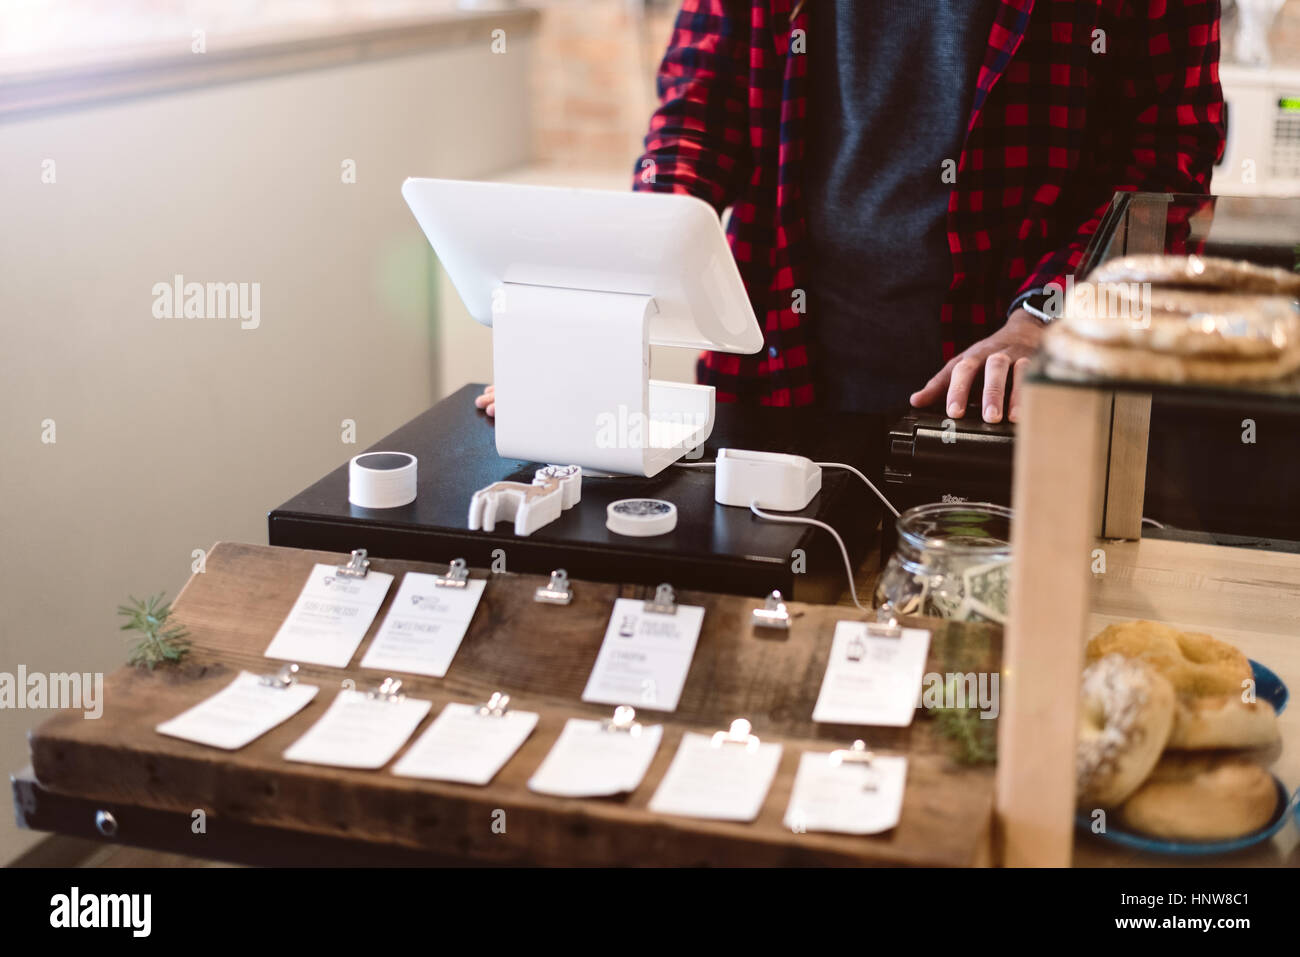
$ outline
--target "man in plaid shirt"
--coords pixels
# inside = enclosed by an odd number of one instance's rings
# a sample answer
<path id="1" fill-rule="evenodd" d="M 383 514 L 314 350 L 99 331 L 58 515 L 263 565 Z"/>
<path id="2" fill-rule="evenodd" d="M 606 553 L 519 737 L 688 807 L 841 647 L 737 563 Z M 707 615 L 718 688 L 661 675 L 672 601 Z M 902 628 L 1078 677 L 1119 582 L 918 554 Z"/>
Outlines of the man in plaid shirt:
<path id="1" fill-rule="evenodd" d="M 708 352 L 700 358 L 699 379 L 717 387 L 718 399 L 781 406 L 820 403 L 866 411 L 943 403 L 950 415 L 962 416 L 977 375 L 984 374 L 980 407 L 989 422 L 1002 418 L 1005 391 L 1036 347 L 1044 324 L 1032 314 L 1035 294 L 1065 284 L 1115 190 L 1205 193 L 1224 140 L 1223 105 L 1218 76 L 1220 4 L 1213 0 L 685 0 L 659 73 L 660 106 L 653 116 L 635 177 L 635 189 L 691 193 L 722 210 L 731 207 L 728 238 L 765 333 L 764 351 L 753 357 Z M 1017 416 L 1013 387 L 1008 415 Z"/>
<path id="2" fill-rule="evenodd" d="M 1017 416 L 1015 385 L 1042 332 L 1044 296 L 1072 273 L 1114 192 L 1122 189 L 1205 194 L 1224 139 L 1224 110 L 1218 75 L 1220 0 L 685 0 L 657 78 L 661 98 L 636 166 L 634 189 L 695 194 L 730 215 L 727 237 L 765 334 L 764 350 L 753 357 L 704 352 L 698 364 L 699 381 L 716 386 L 718 401 L 876 411 L 941 403 L 954 418 L 964 415 L 976 379 L 984 379 L 980 408 L 988 422 Z M 491 409 L 491 390 L 477 402 Z"/>

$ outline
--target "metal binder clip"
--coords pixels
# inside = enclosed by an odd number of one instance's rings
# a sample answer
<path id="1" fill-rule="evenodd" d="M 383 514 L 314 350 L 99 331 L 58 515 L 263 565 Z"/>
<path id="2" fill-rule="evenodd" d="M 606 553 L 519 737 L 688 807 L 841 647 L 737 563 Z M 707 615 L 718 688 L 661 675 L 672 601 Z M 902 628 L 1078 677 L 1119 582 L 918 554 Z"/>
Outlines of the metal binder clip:
<path id="1" fill-rule="evenodd" d="M 608 732 L 616 732 L 627 733 L 631 736 L 636 737 L 641 733 L 642 727 L 635 719 L 635 709 L 629 706 L 618 706 L 615 710 L 612 718 L 602 722 L 602 730 Z"/>
<path id="2" fill-rule="evenodd" d="M 901 637 L 902 629 L 896 618 L 892 604 L 886 600 L 877 611 L 877 621 L 866 625 L 866 630 L 869 635 L 876 637 L 891 637 L 896 638 Z"/>
<path id="3" fill-rule="evenodd" d="M 298 664 L 285 664 L 276 674 L 265 674 L 260 677 L 260 684 L 277 688 L 287 688 L 295 684 L 297 680 L 296 675 L 299 670 Z"/>
<path id="4" fill-rule="evenodd" d="M 351 550 L 349 562 L 347 564 L 337 566 L 337 573 L 341 576 L 353 578 L 366 578 L 370 563 L 367 558 L 368 553 L 366 549 Z"/>
<path id="5" fill-rule="evenodd" d="M 788 609 L 779 590 L 774 590 L 766 597 L 764 607 L 753 609 L 752 620 L 754 627 L 785 631 L 790 630 L 791 618 Z"/>
<path id="6" fill-rule="evenodd" d="M 569 605 L 573 598 L 573 594 L 566 571 L 562 569 L 558 569 L 551 572 L 549 583 L 536 589 L 534 599 L 537 603 L 546 603 L 560 605 Z"/>
<path id="7" fill-rule="evenodd" d="M 725 745 L 734 744 L 744 745 L 747 750 L 755 750 L 759 747 L 760 739 L 751 733 L 752 725 L 747 719 L 739 718 L 732 722 L 728 731 L 719 731 L 714 734 L 711 741 L 712 747 L 719 748 Z"/>
<path id="8" fill-rule="evenodd" d="M 450 563 L 446 575 L 433 577 L 435 586 L 442 587 L 458 588 L 463 589 L 467 587 L 468 577 L 468 569 L 467 562 L 462 558 L 457 558 Z"/>
<path id="9" fill-rule="evenodd" d="M 369 697 L 376 699 L 385 699 L 391 701 L 401 700 L 404 696 L 400 690 L 403 684 L 402 680 L 386 677 L 377 688 L 373 689 L 367 693 Z"/>
<path id="10" fill-rule="evenodd" d="M 677 611 L 675 591 L 669 583 L 662 583 L 657 586 L 654 599 L 644 601 L 644 611 L 651 613 L 675 615 Z"/>
<path id="11" fill-rule="evenodd" d="M 874 753 L 868 750 L 864 741 L 859 739 L 854 741 L 850 749 L 837 749 L 829 754 L 829 761 L 831 765 L 836 766 L 850 765 L 862 767 L 867 773 L 863 788 L 873 791 L 877 789 L 877 774 L 873 763 L 875 757 Z"/>
<path id="12" fill-rule="evenodd" d="M 510 700 L 510 696 L 500 692 L 494 692 L 487 702 L 478 707 L 477 712 L 480 716 L 489 717 L 501 717 L 507 713 Z"/>
<path id="13" fill-rule="evenodd" d="M 402 700 L 405 696 L 400 690 L 403 684 L 401 680 L 390 677 L 386 677 L 378 686 L 364 693 L 368 698 L 376 700 L 387 700 L 391 702 Z M 344 678 L 340 685 L 346 690 L 356 690 L 356 682 L 351 678 Z"/>

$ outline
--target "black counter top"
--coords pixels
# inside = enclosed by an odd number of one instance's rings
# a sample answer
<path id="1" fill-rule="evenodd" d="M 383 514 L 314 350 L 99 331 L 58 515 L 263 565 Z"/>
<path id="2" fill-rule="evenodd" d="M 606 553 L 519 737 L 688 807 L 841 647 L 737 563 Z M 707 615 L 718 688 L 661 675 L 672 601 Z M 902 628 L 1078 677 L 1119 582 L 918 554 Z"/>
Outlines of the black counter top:
<path id="1" fill-rule="evenodd" d="M 268 515 L 269 544 L 340 551 L 362 548 L 379 557 L 445 562 L 460 556 L 479 568 L 504 560 L 506 571 L 545 572 L 563 566 L 572 577 L 650 584 L 668 581 L 677 586 L 760 596 L 775 588 L 798 600 L 833 601 L 846 586 L 842 558 L 832 538 L 820 528 L 764 522 L 745 509 L 717 505 L 713 499 L 713 470 L 672 467 L 654 478 L 583 478 L 581 503 L 529 537 L 515 536 L 511 523 L 499 523 L 493 533 L 467 529 L 468 505 L 475 491 L 499 480 L 530 480 L 538 464 L 498 457 L 492 420 L 472 405 L 481 386 L 464 387 L 365 451 L 406 451 L 419 458 L 417 499 L 407 506 L 386 510 L 363 509 L 349 503 L 347 462 L 272 511 Z M 885 416 L 828 415 L 809 409 L 747 409 L 725 404 L 718 407 L 717 422 L 702 460 L 713 460 L 719 446 L 780 451 L 855 465 L 875 480 L 880 476 L 887 421 Z M 855 567 L 874 539 L 883 509 L 862 482 L 844 470 L 825 470 L 822 491 L 801 514 L 829 523 L 845 538 Z M 679 513 L 676 531 L 656 538 L 627 538 L 605 528 L 606 505 L 615 499 L 650 496 L 674 502 Z M 801 549 L 803 572 L 794 570 Z"/>

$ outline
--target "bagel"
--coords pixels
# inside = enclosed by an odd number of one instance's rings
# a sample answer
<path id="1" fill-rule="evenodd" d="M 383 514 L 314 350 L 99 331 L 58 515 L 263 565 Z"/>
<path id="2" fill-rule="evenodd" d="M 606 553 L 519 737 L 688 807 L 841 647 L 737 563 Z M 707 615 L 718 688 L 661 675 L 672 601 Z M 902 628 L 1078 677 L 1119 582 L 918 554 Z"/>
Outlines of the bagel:
<path id="1" fill-rule="evenodd" d="M 1061 325 L 1076 337 L 1114 346 L 1127 346 L 1167 354 L 1232 360 L 1277 357 L 1294 348 L 1300 336 L 1300 307 L 1288 297 L 1232 293 L 1114 283 L 1103 283 L 1073 288 L 1067 296 Z"/>
<path id="2" fill-rule="evenodd" d="M 1071 380 L 1097 376 L 1118 379 L 1175 383 L 1202 383 L 1223 385 L 1281 379 L 1300 370 L 1300 346 L 1293 344 L 1278 354 L 1230 358 L 1218 355 L 1178 355 L 1088 339 L 1073 332 L 1069 320 L 1049 325 L 1042 338 L 1042 349 L 1049 362 L 1049 371 L 1054 376 Z"/>
<path id="3" fill-rule="evenodd" d="M 1177 693 L 1184 695 L 1240 695 L 1253 676 L 1249 660 L 1235 647 L 1204 634 L 1183 632 L 1161 623 L 1140 620 L 1111 625 L 1088 641 L 1085 658 L 1090 662 L 1112 653 L 1145 660 L 1170 681 Z"/>
<path id="4" fill-rule="evenodd" d="M 1240 694 L 1209 696 L 1180 696 L 1176 702 L 1173 728 L 1167 745 L 1169 749 L 1192 750 L 1224 748 L 1257 748 L 1274 744 L 1279 737 L 1276 714 L 1269 702 L 1244 700 Z"/>
<path id="5" fill-rule="evenodd" d="M 1214 257 L 1143 254 L 1107 260 L 1088 275 L 1089 282 L 1144 282 L 1198 288 L 1221 289 L 1254 293 L 1300 295 L 1300 274 L 1274 267 L 1265 267 L 1247 262 Z"/>
<path id="6" fill-rule="evenodd" d="M 1172 729 L 1175 695 L 1169 681 L 1147 663 L 1116 654 L 1104 657 L 1085 668 L 1082 680 L 1079 735 L 1076 753 L 1077 796 L 1082 807 L 1109 807 L 1119 805 L 1143 783 L 1159 759 Z"/>
<path id="7" fill-rule="evenodd" d="M 1230 755 L 1173 753 L 1161 759 L 1149 778 L 1120 808 L 1119 816 L 1122 823 L 1133 830 L 1159 838 L 1196 841 L 1223 840 L 1244 836 L 1265 827 L 1277 813 L 1278 793 L 1273 777 L 1263 768 L 1247 759 Z"/>

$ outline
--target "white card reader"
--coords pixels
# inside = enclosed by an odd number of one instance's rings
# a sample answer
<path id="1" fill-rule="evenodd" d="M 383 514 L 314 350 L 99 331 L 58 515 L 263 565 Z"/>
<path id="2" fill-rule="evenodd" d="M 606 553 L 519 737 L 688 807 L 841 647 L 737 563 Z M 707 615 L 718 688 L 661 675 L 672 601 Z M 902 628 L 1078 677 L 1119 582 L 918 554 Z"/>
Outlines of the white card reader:
<path id="1" fill-rule="evenodd" d="M 720 504 L 747 508 L 751 505 L 779 511 L 797 511 L 806 508 L 821 488 L 822 469 L 806 457 L 791 454 L 723 448 L 717 452 L 715 479 L 715 501 Z"/>

